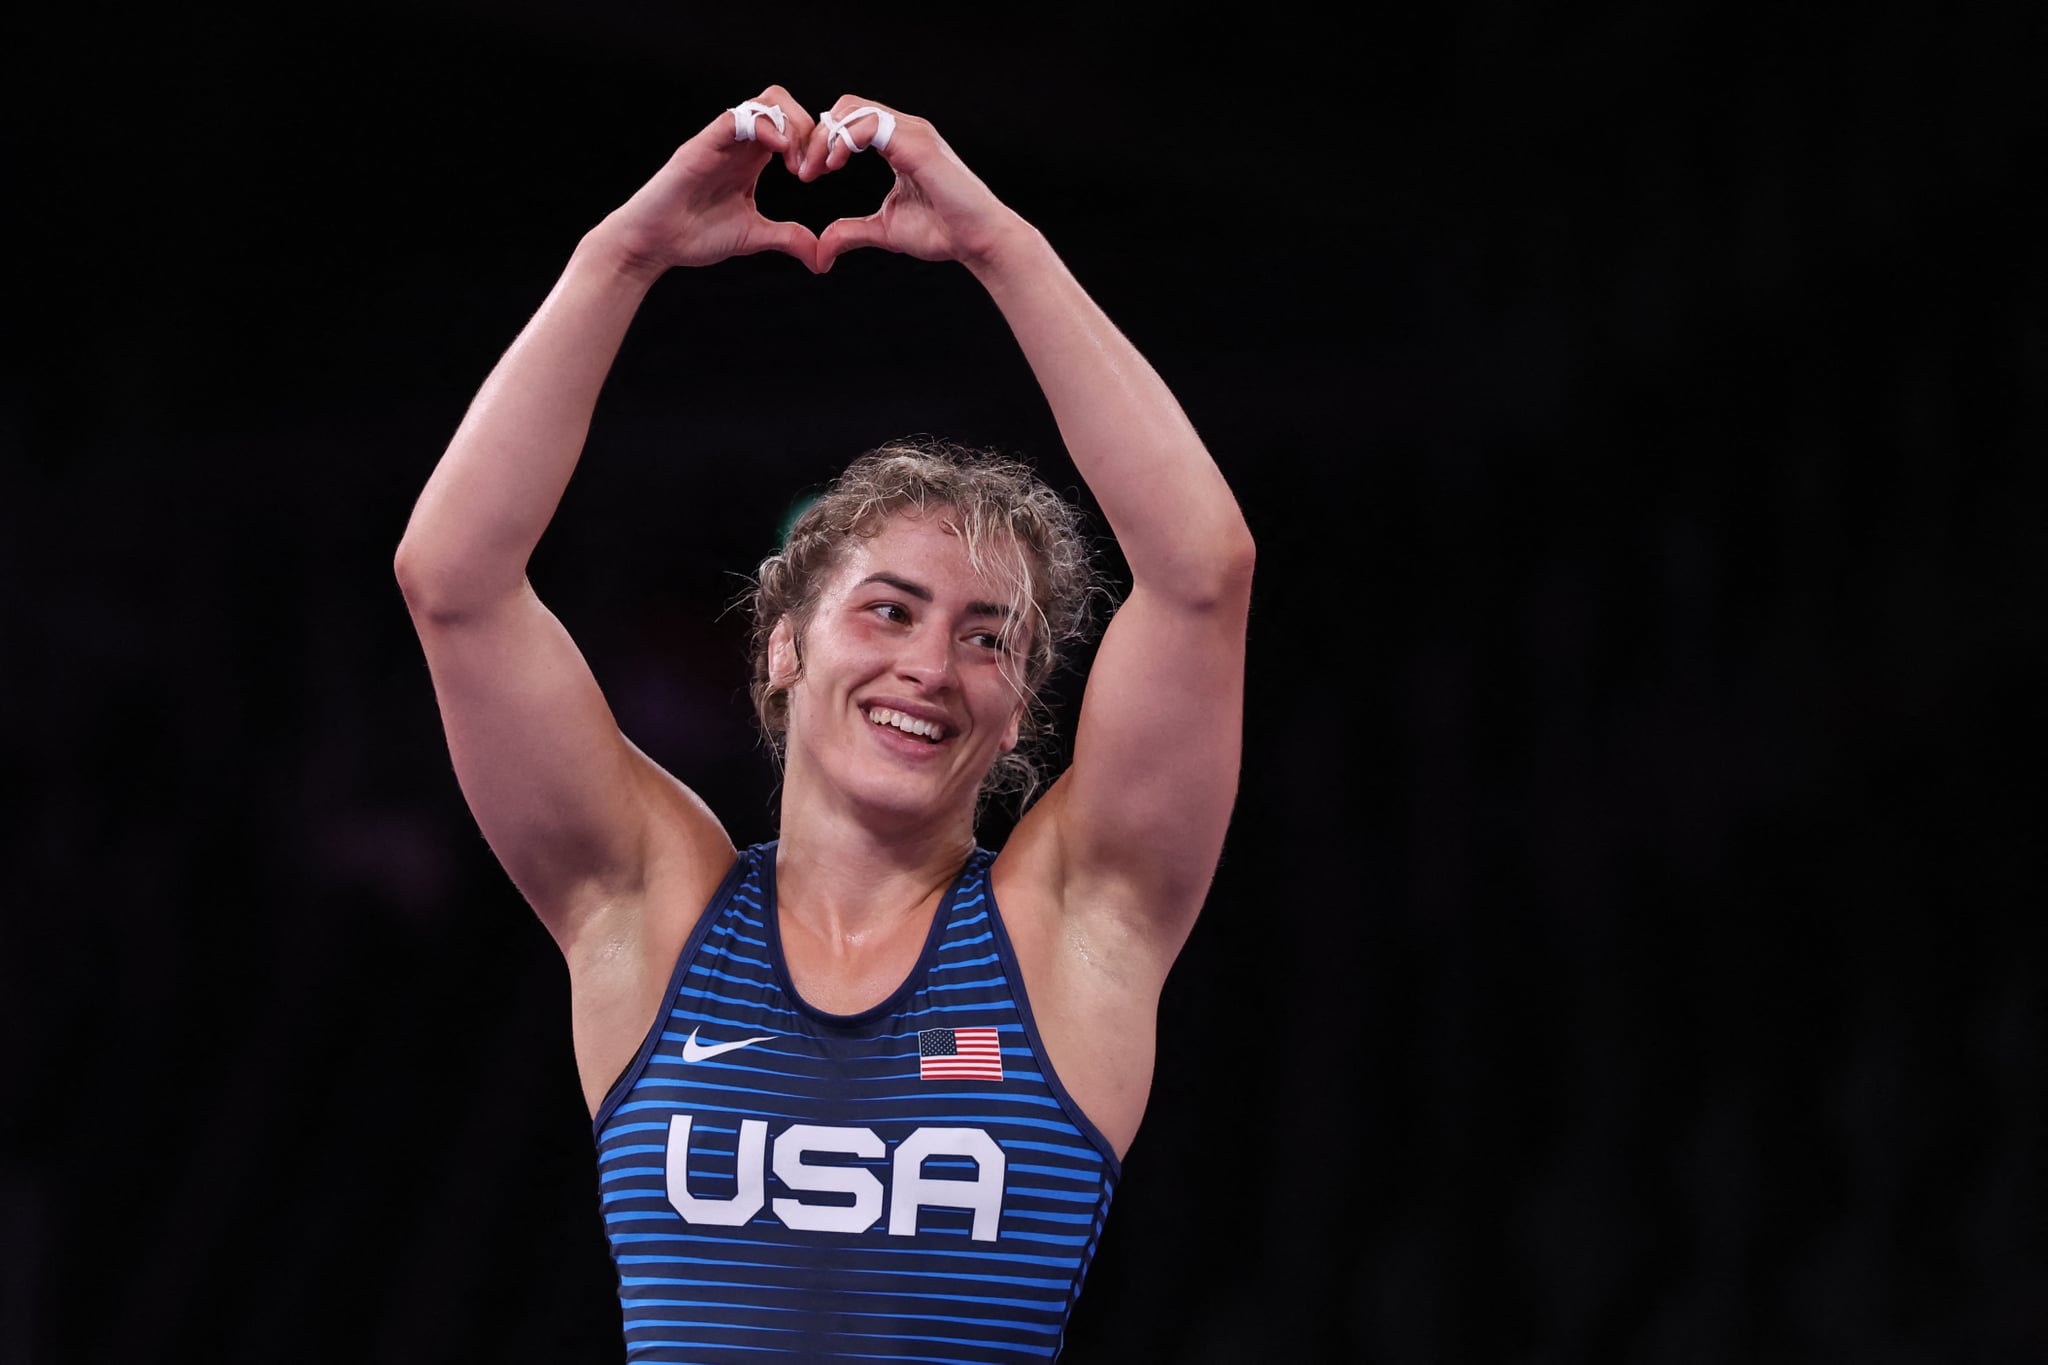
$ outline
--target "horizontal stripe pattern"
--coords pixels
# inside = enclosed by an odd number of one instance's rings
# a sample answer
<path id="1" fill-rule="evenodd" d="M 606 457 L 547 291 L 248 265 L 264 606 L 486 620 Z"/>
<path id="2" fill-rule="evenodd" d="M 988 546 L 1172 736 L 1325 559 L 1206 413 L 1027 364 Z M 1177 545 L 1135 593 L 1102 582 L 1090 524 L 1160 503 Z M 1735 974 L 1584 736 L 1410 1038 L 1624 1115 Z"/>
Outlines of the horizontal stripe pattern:
<path id="1" fill-rule="evenodd" d="M 1098 1243 L 1116 1178 L 1115 1160 L 1070 1106 L 1038 1051 L 1014 965 L 988 886 L 989 852 L 978 849 L 941 903 L 918 966 L 903 989 L 877 1010 L 841 1018 L 813 1010 L 790 991 L 774 916 L 773 843 L 748 848 L 685 949 L 661 1019 L 596 1121 L 601 1211 L 617 1267 L 629 1361 L 701 1361 L 839 1358 L 995 1362 L 1052 1360 Z M 920 1056 L 942 1033 L 972 1043 L 977 1074 L 938 1077 Z M 671 1168 L 680 1176 L 687 1219 L 670 1196 Z"/>

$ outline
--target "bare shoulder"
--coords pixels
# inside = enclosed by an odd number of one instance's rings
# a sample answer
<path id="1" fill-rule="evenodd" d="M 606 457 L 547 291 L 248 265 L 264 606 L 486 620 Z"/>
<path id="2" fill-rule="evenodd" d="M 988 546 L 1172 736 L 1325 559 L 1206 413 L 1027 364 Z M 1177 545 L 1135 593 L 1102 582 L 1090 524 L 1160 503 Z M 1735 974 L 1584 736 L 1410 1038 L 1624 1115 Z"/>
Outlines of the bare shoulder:
<path id="1" fill-rule="evenodd" d="M 610 1086 L 639 1047 L 656 1018 L 678 957 L 738 855 L 721 822 L 694 792 L 657 767 L 648 775 L 654 812 L 648 824 L 642 876 L 636 886 L 616 891 L 579 919 L 579 931 L 561 944 L 569 975 L 575 1055 L 586 1100 L 593 1115 Z"/>
<path id="2" fill-rule="evenodd" d="M 1134 886 L 1088 876 L 1071 865 L 1060 847 L 1055 789 L 1022 819 L 991 867 L 991 885 L 1015 954 L 1046 1057 L 1073 1099 L 1122 1156 L 1136 1133 L 1151 1086 L 1158 1000 L 1174 955 L 1157 933 L 1157 920 L 1132 901 Z"/>

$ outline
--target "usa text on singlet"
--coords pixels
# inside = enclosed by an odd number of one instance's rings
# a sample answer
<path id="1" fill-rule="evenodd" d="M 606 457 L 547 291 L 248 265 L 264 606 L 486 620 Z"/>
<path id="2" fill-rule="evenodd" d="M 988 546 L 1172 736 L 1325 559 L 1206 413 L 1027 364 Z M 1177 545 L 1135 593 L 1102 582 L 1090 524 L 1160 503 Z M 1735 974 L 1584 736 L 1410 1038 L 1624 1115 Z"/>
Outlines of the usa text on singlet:
<path id="1" fill-rule="evenodd" d="M 772 844 L 743 851 L 682 951 L 655 1026 L 595 1117 L 603 1214 L 619 1276 L 628 1360 L 720 1362 L 868 1357 L 979 1363 L 1053 1359 L 1103 1228 L 1119 1167 L 1111 1148 L 1070 1099 L 1045 1060 L 1012 949 L 988 884 L 991 853 L 977 849 L 940 903 L 918 964 L 888 1000 L 855 1016 L 830 1015 L 808 1006 L 792 987 L 779 940 Z"/>

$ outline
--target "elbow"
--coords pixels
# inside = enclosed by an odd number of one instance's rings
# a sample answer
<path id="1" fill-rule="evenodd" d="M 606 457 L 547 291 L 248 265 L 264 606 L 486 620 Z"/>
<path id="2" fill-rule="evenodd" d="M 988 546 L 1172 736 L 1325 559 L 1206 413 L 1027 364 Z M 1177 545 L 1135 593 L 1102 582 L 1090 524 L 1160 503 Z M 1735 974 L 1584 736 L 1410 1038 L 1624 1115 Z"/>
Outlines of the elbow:
<path id="1" fill-rule="evenodd" d="M 1247 527 L 1240 519 L 1201 543 L 1199 558 L 1182 562 L 1175 575 L 1180 586 L 1175 595 L 1192 608 L 1202 611 L 1244 610 L 1249 603 L 1256 555 L 1255 545 Z"/>
<path id="2" fill-rule="evenodd" d="M 409 539 L 401 541 L 393 557 L 393 572 L 399 588 L 409 607 L 417 612 L 420 604 L 426 597 L 431 576 L 419 551 Z"/>
<path id="3" fill-rule="evenodd" d="M 1231 584 L 1248 592 L 1255 567 L 1256 545 L 1247 524 L 1240 517 L 1225 537 L 1218 555 L 1220 570 Z"/>
<path id="4" fill-rule="evenodd" d="M 1249 599 L 1256 558 L 1256 546 L 1248 527 L 1241 519 L 1236 519 L 1231 526 L 1217 536 L 1210 553 L 1211 595 L 1213 600 L 1220 603 L 1244 603 Z"/>
<path id="5" fill-rule="evenodd" d="M 393 572 L 409 612 L 416 622 L 447 622 L 462 617 L 460 575 L 451 572 L 446 564 L 425 553 L 408 537 L 401 542 L 393 558 Z"/>
<path id="6" fill-rule="evenodd" d="M 474 546 L 429 543 L 409 531 L 395 551 L 392 570 L 415 625 L 461 625 L 487 615 L 528 588 L 523 561 L 510 561 L 477 552 Z"/>

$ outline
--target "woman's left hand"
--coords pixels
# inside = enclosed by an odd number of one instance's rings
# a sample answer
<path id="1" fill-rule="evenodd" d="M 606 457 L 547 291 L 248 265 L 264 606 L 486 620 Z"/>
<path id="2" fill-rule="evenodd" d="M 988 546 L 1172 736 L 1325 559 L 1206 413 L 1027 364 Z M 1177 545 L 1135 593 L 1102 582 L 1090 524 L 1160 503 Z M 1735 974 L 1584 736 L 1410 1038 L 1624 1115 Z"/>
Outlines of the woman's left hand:
<path id="1" fill-rule="evenodd" d="M 895 182 L 877 211 L 864 217 L 837 219 L 820 234 L 816 269 L 822 274 L 841 253 L 865 247 L 876 247 L 926 260 L 955 260 L 975 269 L 995 254 L 1006 238 L 1028 227 L 966 166 L 927 120 L 887 109 L 896 121 L 892 136 L 879 153 L 895 173 Z M 847 138 L 869 150 L 881 121 L 871 113 L 851 123 L 835 138 L 821 117 L 805 147 L 800 178 L 807 183 L 842 167 L 855 153 Z M 887 108 L 857 96 L 842 95 L 828 113 L 835 124 L 862 107 Z"/>

